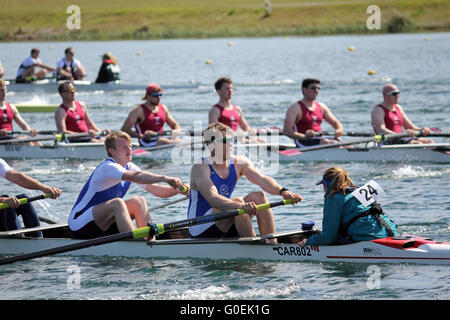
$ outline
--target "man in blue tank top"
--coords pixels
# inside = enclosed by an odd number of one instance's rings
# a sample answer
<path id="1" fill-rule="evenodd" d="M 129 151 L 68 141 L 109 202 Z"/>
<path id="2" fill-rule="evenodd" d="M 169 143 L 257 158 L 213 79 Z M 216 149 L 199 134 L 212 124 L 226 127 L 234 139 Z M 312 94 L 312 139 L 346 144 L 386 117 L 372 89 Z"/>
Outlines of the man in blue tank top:
<path id="1" fill-rule="evenodd" d="M 73 238 L 85 239 L 98 237 L 108 233 L 133 231 L 134 227 L 132 220 L 136 221 L 137 228 L 145 227 L 151 220 L 145 198 L 141 196 L 134 196 L 127 200 L 122 199 L 127 192 L 131 182 L 137 183 L 142 188 L 156 196 L 164 198 L 173 196 L 179 193 L 186 194 L 187 192 L 180 191 L 184 186 L 179 178 L 154 174 L 140 170 L 136 165 L 131 162 L 132 156 L 131 139 L 127 133 L 116 131 L 107 136 L 105 143 L 106 150 L 110 157 L 100 164 L 94 171 L 82 190 L 70 214 L 68 224 Z M 155 184 L 159 182 L 167 183 L 169 186 Z"/>
<path id="2" fill-rule="evenodd" d="M 259 186 L 265 191 L 273 195 L 280 195 L 285 199 L 292 199 L 295 204 L 303 199 L 301 195 L 290 191 L 282 187 L 272 178 L 261 174 L 250 162 L 246 157 L 233 155 L 232 131 L 230 127 L 218 122 L 209 125 L 203 134 L 206 144 L 212 155 L 202 159 L 202 163 L 193 165 L 190 177 L 191 182 L 190 199 L 188 211 L 188 218 L 198 217 L 221 211 L 240 208 L 245 210 L 247 214 L 242 215 L 232 218 L 195 226 L 188 228 L 192 237 L 214 237 L 237 236 L 245 237 L 256 236 L 252 223 L 252 218 L 256 216 L 259 229 L 261 235 L 275 233 L 276 229 L 272 209 L 257 212 L 257 204 L 268 202 L 265 194 L 261 191 L 252 192 L 244 197 L 230 197 L 239 179 L 244 175 L 252 183 Z M 277 241 L 273 238 L 272 243 Z"/>

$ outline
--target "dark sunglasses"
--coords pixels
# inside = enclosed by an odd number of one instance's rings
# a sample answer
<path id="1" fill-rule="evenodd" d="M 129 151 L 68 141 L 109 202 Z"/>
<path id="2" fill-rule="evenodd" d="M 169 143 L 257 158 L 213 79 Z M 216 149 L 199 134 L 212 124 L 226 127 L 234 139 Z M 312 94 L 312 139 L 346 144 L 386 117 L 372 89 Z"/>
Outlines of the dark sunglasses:
<path id="1" fill-rule="evenodd" d="M 154 97 L 158 97 L 163 96 L 163 93 L 155 93 L 157 92 L 150 94 Z"/>
<path id="2" fill-rule="evenodd" d="M 232 142 L 233 140 L 233 138 L 231 137 L 225 137 L 221 139 L 216 140 L 214 136 L 212 137 L 211 138 L 209 142 L 212 143 L 216 141 L 221 142 L 224 144 L 226 144 L 228 142 Z"/>
<path id="3" fill-rule="evenodd" d="M 393 91 L 386 94 L 389 95 L 396 96 L 400 94 L 400 91 Z"/>

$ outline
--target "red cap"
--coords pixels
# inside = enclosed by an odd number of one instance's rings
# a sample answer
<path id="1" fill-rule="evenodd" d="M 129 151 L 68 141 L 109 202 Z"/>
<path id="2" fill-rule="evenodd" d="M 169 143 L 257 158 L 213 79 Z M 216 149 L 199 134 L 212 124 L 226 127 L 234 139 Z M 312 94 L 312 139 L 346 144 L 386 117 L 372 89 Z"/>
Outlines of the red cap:
<path id="1" fill-rule="evenodd" d="M 156 83 L 153 83 L 149 84 L 146 88 L 146 94 L 151 94 L 157 92 L 161 92 L 163 91 L 161 87 L 157 84 Z"/>

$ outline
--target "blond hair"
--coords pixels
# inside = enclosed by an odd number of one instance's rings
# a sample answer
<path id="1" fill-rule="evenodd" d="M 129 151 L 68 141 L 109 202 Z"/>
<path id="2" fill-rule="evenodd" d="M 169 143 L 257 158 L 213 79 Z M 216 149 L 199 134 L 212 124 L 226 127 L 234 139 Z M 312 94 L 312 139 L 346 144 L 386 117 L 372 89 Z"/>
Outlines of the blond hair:
<path id="1" fill-rule="evenodd" d="M 107 135 L 107 136 L 104 143 L 105 145 L 106 150 L 108 154 L 108 156 L 111 156 L 110 152 L 109 154 L 109 149 L 111 148 L 115 150 L 116 148 L 116 143 L 118 138 L 122 138 L 126 139 L 130 145 L 132 141 L 131 140 L 130 136 L 126 133 L 122 131 L 114 131 Z"/>
<path id="2" fill-rule="evenodd" d="M 339 192 L 346 194 L 346 190 L 351 187 L 355 187 L 354 183 L 351 179 L 347 171 L 339 167 L 336 166 L 326 169 L 322 177 L 328 182 L 333 184 L 329 185 L 328 184 L 329 194 L 330 197 Z"/>
<path id="3" fill-rule="evenodd" d="M 222 133 L 224 132 L 229 134 L 232 135 L 233 133 L 232 129 L 228 126 L 224 124 L 219 122 L 214 122 L 216 123 L 212 123 L 204 130 L 203 135 L 203 137 L 206 143 L 208 143 L 212 142 L 217 138 L 222 138 Z"/>

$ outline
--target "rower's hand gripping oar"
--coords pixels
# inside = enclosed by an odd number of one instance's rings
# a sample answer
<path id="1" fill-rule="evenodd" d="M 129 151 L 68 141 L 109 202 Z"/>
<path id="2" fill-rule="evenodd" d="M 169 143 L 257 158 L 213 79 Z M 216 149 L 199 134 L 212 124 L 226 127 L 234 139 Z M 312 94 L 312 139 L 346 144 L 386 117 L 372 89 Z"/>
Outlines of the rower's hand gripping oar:
<path id="1" fill-rule="evenodd" d="M 68 245 L 24 254 L 6 258 L 4 259 L 0 259 L 0 265 L 8 264 L 19 261 L 24 261 L 46 256 L 82 249 L 123 240 L 132 239 L 139 239 L 147 237 L 152 237 L 156 234 L 162 234 L 167 231 L 195 225 L 207 223 L 240 215 L 246 212 L 242 209 L 238 209 L 234 210 L 229 210 L 201 217 L 194 218 L 166 224 L 154 224 L 150 226 L 136 229 L 131 231 L 111 235 Z M 257 205 L 258 211 L 264 210 L 278 206 L 293 203 L 291 199 L 281 201 Z"/>
<path id="2" fill-rule="evenodd" d="M 171 223 L 163 224 L 154 224 L 147 227 L 142 228 L 134 230 L 136 233 L 134 237 L 136 238 L 151 237 L 155 235 L 160 235 L 168 231 L 180 229 L 186 227 L 193 226 L 201 224 L 209 223 L 229 218 L 236 216 L 245 214 L 247 212 L 243 209 L 236 209 L 219 212 L 214 214 L 212 214 L 183 220 Z M 260 211 L 266 210 L 277 206 L 289 204 L 293 203 L 292 199 L 286 199 L 281 201 L 261 204 L 257 205 L 257 210 Z"/>
<path id="3" fill-rule="evenodd" d="M 52 196 L 49 194 L 43 194 L 41 195 L 32 197 L 20 198 L 19 201 L 20 205 L 26 204 L 30 202 L 43 199 L 49 198 Z M 0 206 L 0 210 L 10 208 L 10 206 L 6 203 L 1 203 Z"/>

